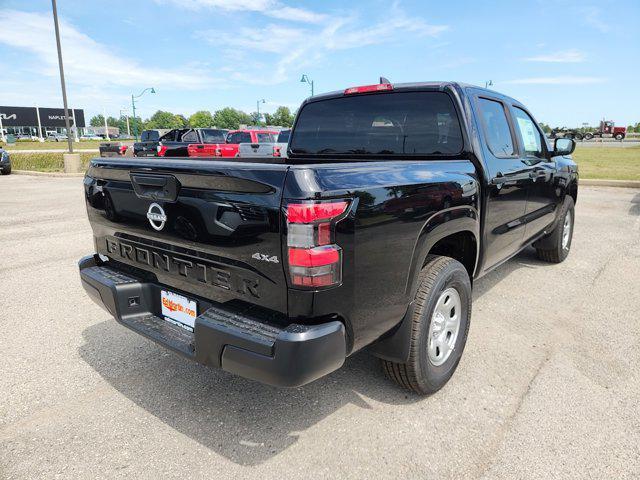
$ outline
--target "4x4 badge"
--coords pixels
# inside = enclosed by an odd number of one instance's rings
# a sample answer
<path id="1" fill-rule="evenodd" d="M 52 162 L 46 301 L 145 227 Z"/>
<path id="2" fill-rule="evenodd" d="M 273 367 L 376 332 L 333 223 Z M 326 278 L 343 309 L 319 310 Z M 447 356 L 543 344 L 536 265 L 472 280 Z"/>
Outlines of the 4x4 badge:
<path id="1" fill-rule="evenodd" d="M 167 220 L 167 217 L 164 210 L 160 205 L 156 203 L 152 203 L 149 207 L 148 211 L 146 215 L 152 227 L 153 228 L 158 231 L 162 230 Z"/>
<path id="2" fill-rule="evenodd" d="M 274 263 L 279 263 L 278 257 L 276 256 L 270 256 L 266 254 L 256 253 L 255 252 L 252 256 L 253 259 L 269 262 Z"/>

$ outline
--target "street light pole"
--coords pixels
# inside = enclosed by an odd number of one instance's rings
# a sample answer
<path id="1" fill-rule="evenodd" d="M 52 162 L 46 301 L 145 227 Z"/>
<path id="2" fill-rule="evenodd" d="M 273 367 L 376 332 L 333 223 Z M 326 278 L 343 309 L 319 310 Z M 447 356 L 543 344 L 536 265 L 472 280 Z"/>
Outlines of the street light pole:
<path id="1" fill-rule="evenodd" d="M 73 153 L 73 143 L 72 143 L 68 108 L 66 90 L 62 56 L 57 10 L 56 0 L 52 0 L 52 6 L 56 39 L 58 58 L 60 76 L 64 110 L 65 114 L 65 123 L 67 131 L 67 136 L 69 153 Z"/>
<path id="2" fill-rule="evenodd" d="M 135 110 L 135 99 L 140 97 L 144 95 L 148 90 L 149 92 L 154 94 L 156 93 L 154 88 L 152 87 L 148 87 L 143 90 L 139 95 L 134 96 L 133 94 L 131 95 L 132 109 L 133 118 L 134 126 L 134 134 L 135 140 L 137 143 L 138 139 L 138 133 L 136 117 Z"/>
<path id="3" fill-rule="evenodd" d="M 304 74 L 303 74 L 301 79 L 300 82 L 303 83 L 308 83 L 310 86 L 311 92 L 311 96 L 314 96 L 314 81 L 309 78 L 308 75 Z"/>
<path id="4" fill-rule="evenodd" d="M 122 119 L 123 113 L 124 111 L 125 113 L 124 117 L 125 116 L 127 128 L 127 136 L 129 137 L 131 136 L 130 129 L 129 119 L 128 112 L 125 110 L 121 109 L 120 112 L 120 116 Z"/>
<path id="5" fill-rule="evenodd" d="M 260 113 L 260 103 L 266 104 L 264 103 L 266 103 L 264 99 L 260 99 L 262 100 L 257 100 L 257 122 L 259 125 L 261 116 Z"/>

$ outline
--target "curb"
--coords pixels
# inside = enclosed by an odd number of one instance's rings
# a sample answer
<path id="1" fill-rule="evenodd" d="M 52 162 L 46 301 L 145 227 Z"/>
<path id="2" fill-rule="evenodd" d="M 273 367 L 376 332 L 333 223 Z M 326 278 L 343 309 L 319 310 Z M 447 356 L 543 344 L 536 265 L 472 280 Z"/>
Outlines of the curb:
<path id="1" fill-rule="evenodd" d="M 579 185 L 586 186 L 603 186 L 612 187 L 635 188 L 640 188 L 640 181 L 634 180 L 620 180 L 598 179 L 579 179 Z"/>
<path id="2" fill-rule="evenodd" d="M 25 175 L 35 176 L 42 177 L 50 177 L 73 178 L 77 178 L 84 177 L 86 173 L 74 173 L 52 172 L 45 172 L 22 170 L 12 170 L 12 174 Z"/>

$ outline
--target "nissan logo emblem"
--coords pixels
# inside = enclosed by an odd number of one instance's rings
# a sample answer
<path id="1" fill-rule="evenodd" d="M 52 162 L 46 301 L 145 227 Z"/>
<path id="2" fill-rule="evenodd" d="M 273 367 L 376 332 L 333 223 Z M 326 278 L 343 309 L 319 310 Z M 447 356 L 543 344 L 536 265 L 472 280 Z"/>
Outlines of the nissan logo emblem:
<path id="1" fill-rule="evenodd" d="M 162 230 L 167 220 L 167 217 L 164 210 L 160 205 L 156 203 L 152 203 L 149 207 L 146 215 L 149 221 L 151 226 L 157 231 Z"/>

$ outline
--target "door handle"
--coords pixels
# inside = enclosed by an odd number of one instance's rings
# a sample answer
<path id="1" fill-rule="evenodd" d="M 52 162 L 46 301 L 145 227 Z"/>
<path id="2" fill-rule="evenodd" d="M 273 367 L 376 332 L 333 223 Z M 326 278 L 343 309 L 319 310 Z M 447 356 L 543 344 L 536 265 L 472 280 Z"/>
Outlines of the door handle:
<path id="1" fill-rule="evenodd" d="M 135 194 L 140 198 L 155 200 L 162 200 L 170 202 L 175 202 L 181 185 L 173 175 L 151 174 L 137 173 L 131 172 L 130 177 Z"/>

